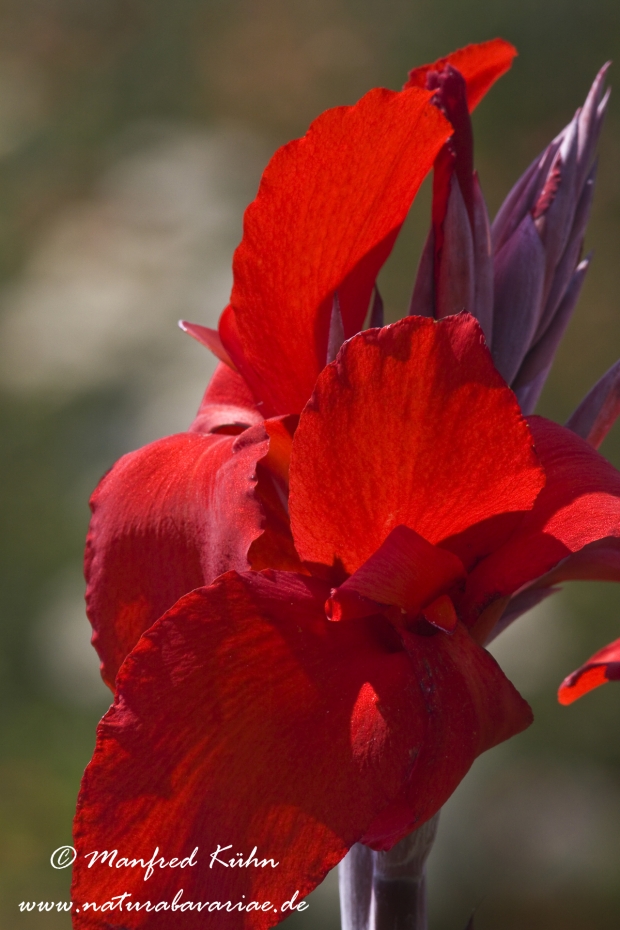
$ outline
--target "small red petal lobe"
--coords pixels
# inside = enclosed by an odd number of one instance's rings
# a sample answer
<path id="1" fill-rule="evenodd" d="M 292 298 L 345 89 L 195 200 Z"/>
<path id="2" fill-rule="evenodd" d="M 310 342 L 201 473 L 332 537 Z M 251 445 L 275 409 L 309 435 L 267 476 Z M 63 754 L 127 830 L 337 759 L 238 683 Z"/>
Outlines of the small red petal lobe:
<path id="1" fill-rule="evenodd" d="M 468 578 L 466 593 L 467 610 L 475 613 L 495 598 L 510 594 L 558 566 L 559 575 L 550 575 L 550 584 L 567 578 L 590 577 L 614 577 L 618 571 L 614 539 L 620 537 L 620 473 L 586 442 L 567 429 L 541 417 L 530 417 L 529 421 L 538 454 L 547 476 L 547 482 L 533 509 L 523 520 L 510 539 L 477 566 Z M 580 558 L 570 558 L 587 546 L 593 546 Z M 596 569 L 600 561 L 600 574 Z"/>
<path id="2" fill-rule="evenodd" d="M 495 82 L 500 77 L 510 68 L 517 51 L 509 42 L 498 38 L 483 43 L 469 45 L 431 64 L 421 66 L 411 71 L 405 87 L 426 87 L 428 71 L 441 71 L 448 64 L 460 71 L 467 83 L 467 92 L 469 111 L 473 110 Z"/>
<path id="3" fill-rule="evenodd" d="M 289 510 L 293 535 L 299 556 L 308 563 L 354 574 L 382 545 L 392 530 L 402 524 L 432 544 L 454 552 L 466 568 L 502 543 L 533 504 L 546 479 L 534 452 L 531 435 L 512 393 L 495 370 L 476 320 L 464 314 L 438 321 L 412 316 L 380 330 L 369 330 L 351 339 L 319 377 L 313 397 L 303 412 L 292 445 Z"/>
<path id="4" fill-rule="evenodd" d="M 182 433 L 151 444 L 120 459 L 95 490 L 91 500 L 92 515 L 85 556 L 87 612 L 93 626 L 93 642 L 101 658 L 103 679 L 112 687 L 118 668 L 144 631 L 182 595 L 213 580 L 218 575 L 233 568 L 248 569 L 248 549 L 263 530 L 263 514 L 255 490 L 257 461 L 267 453 L 268 439 L 261 425 L 238 436 Z"/>
<path id="5" fill-rule="evenodd" d="M 256 199 L 246 211 L 243 238 L 233 261 L 234 283 L 231 302 L 220 323 L 220 339 L 261 405 L 264 416 L 300 412 L 311 394 L 317 376 L 326 363 L 330 317 L 334 292 L 338 291 L 346 338 L 362 329 L 376 276 L 390 250 L 415 195 L 452 127 L 429 101 L 431 93 L 416 87 L 400 93 L 378 88 L 365 95 L 355 106 L 331 109 L 314 121 L 305 137 L 287 144 L 276 153 L 265 171 Z"/>
<path id="6" fill-rule="evenodd" d="M 620 681 L 620 638 L 595 654 L 582 666 L 563 681 L 558 692 L 559 703 L 566 705 L 570 704 L 590 691 L 610 681 Z"/>
<path id="7" fill-rule="evenodd" d="M 133 901 L 172 901 L 181 887 L 184 902 L 270 902 L 278 911 L 208 912 L 213 928 L 268 928 L 285 918 L 281 905 L 297 891 L 301 900 L 363 835 L 381 849 L 437 811 L 480 752 L 528 725 L 532 714 L 491 657 L 474 642 L 461 624 L 453 636 L 400 636 L 379 616 L 332 624 L 322 609 L 330 588 L 321 581 L 288 573 L 268 572 L 239 575 L 231 572 L 183 598 L 142 637 L 119 674 L 116 702 L 100 725 L 95 755 L 84 776 L 75 824 L 74 900 L 103 902 L 127 891 Z M 74 914 L 76 929 L 176 930 L 181 924 L 178 913 L 123 910 Z M 197 866 L 184 871 L 159 866 L 146 884 L 141 870 L 96 863 L 90 869 L 84 853 L 118 849 L 118 855 L 149 859 L 157 846 L 165 861 L 187 857 L 197 848 Z M 225 862 L 255 853 L 278 864 L 275 868 L 211 865 L 211 852 L 227 847 L 217 858 Z M 182 925 L 190 930 L 205 927 L 205 915 L 187 910 Z"/>
<path id="8" fill-rule="evenodd" d="M 423 616 L 427 621 L 445 632 L 450 633 L 456 629 L 458 619 L 454 605 L 452 601 L 448 595 L 444 594 L 436 599 L 424 609 Z"/>

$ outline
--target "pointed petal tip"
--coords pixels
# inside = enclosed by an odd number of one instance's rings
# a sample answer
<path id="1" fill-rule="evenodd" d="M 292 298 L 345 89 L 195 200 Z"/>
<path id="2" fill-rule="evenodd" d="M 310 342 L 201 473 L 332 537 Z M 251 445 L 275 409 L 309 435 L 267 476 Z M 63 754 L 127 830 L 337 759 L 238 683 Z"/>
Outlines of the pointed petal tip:
<path id="1" fill-rule="evenodd" d="M 620 662 L 596 663 L 593 657 L 589 662 L 565 678 L 558 690 L 558 702 L 564 706 L 570 705 L 586 694 L 610 681 L 617 681 L 620 677 Z"/>
<path id="2" fill-rule="evenodd" d="M 236 371 L 237 369 L 223 343 L 218 331 L 205 326 L 201 324 L 191 323 L 184 320 L 178 320 L 179 328 L 212 352 L 218 359 L 226 364 L 231 368 Z"/>

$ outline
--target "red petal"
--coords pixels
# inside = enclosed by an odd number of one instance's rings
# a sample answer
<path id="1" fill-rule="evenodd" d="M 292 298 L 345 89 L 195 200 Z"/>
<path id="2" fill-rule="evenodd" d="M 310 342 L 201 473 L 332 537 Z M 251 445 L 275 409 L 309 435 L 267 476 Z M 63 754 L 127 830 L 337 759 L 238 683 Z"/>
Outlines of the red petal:
<path id="1" fill-rule="evenodd" d="M 527 583 L 539 578 L 573 553 L 579 552 L 583 547 L 609 537 L 620 537 L 620 473 L 583 440 L 567 429 L 540 417 L 530 417 L 529 421 L 538 454 L 547 474 L 547 483 L 530 514 L 525 518 L 511 539 L 478 565 L 469 577 L 467 585 L 467 609 L 473 616 L 496 598 L 513 593 Z M 572 577 L 592 577 L 592 563 L 597 561 L 595 549 L 584 555 L 583 566 L 578 559 L 571 568 L 570 562 L 566 562 L 566 578 Z M 607 571 L 608 556 L 601 552 L 602 571 Z M 559 576 L 550 583 L 561 580 Z"/>
<path id="2" fill-rule="evenodd" d="M 432 545 L 416 533 L 405 526 L 397 526 L 369 559 L 334 592 L 332 599 L 337 602 L 350 592 L 354 592 L 381 604 L 395 605 L 414 615 L 459 581 L 465 579 L 465 572 L 462 562 L 452 553 Z"/>
<path id="3" fill-rule="evenodd" d="M 331 109 L 314 121 L 306 136 L 279 149 L 265 171 L 257 198 L 246 211 L 243 240 L 234 257 L 233 312 L 227 312 L 220 325 L 221 340 L 256 396 L 264 402 L 265 415 L 300 412 L 310 395 L 317 376 L 325 364 L 333 293 L 338 290 L 346 337 L 358 331 L 363 324 L 375 280 L 420 185 L 452 128 L 438 110 L 428 103 L 431 93 L 416 88 L 399 93 L 377 88 L 366 95 L 355 106 Z"/>
<path id="4" fill-rule="evenodd" d="M 277 911 L 208 915 L 212 927 L 267 928 L 285 917 L 280 906 L 297 891 L 302 899 L 368 829 L 383 809 L 396 799 L 401 819 L 391 808 L 388 827 L 419 822 L 436 812 L 481 750 L 530 723 L 530 711 L 491 658 L 461 629 L 452 637 L 411 637 L 407 653 L 389 625 L 377 617 L 362 621 L 330 623 L 321 606 L 329 589 L 317 581 L 280 573 L 238 576 L 232 573 L 184 598 L 142 638 L 119 674 L 117 702 L 100 725 L 96 751 L 84 777 L 75 828 L 76 861 L 73 900 L 103 902 L 128 891 L 136 901 L 171 901 L 182 886 L 184 901 L 270 901 Z M 160 867 L 145 884 L 142 870 L 97 864 L 88 869 L 83 854 L 117 847 L 120 856 L 149 858 L 156 846 L 166 860 L 188 856 L 196 846 L 198 865 L 183 872 Z M 165 911 L 157 915 L 116 910 L 76 916 L 76 928 L 139 927 L 178 930 L 179 916 Z M 227 856 L 247 858 L 255 846 L 259 858 L 274 858 L 277 868 L 209 867 L 210 853 L 228 845 Z M 188 930 L 205 927 L 205 916 L 189 911 L 182 918 Z"/>
<path id="5" fill-rule="evenodd" d="M 561 685 L 558 692 L 558 699 L 561 704 L 568 705 L 593 689 L 611 680 L 620 680 L 620 638 L 595 654 L 583 665 L 564 680 Z"/>
<path id="6" fill-rule="evenodd" d="M 353 573 L 380 547 L 392 529 L 402 523 L 433 544 L 444 543 L 467 565 L 503 542 L 524 510 L 530 509 L 545 480 L 533 451 L 531 436 L 513 395 L 496 372 L 477 323 L 468 314 L 436 321 L 412 316 L 382 329 L 363 332 L 344 346 L 337 361 L 322 372 L 312 399 L 303 413 L 293 442 L 289 508 L 296 547 L 303 560 L 328 566 L 340 565 L 347 574 Z"/>
<path id="7" fill-rule="evenodd" d="M 213 580 L 218 575 L 233 568 L 244 570 L 249 567 L 247 555 L 251 543 L 260 535 L 263 518 L 258 500 L 254 494 L 256 462 L 267 452 L 267 438 L 261 426 L 239 436 L 209 436 L 187 433 L 169 437 L 123 457 L 104 478 L 90 500 L 93 514 L 88 537 L 85 564 L 88 614 L 94 629 L 93 642 L 101 656 L 103 677 L 112 688 L 119 666 L 145 630 L 184 594 Z"/>
<path id="8" fill-rule="evenodd" d="M 226 364 L 219 363 L 207 388 L 195 419 L 190 427 L 190 432 L 206 433 L 215 432 L 236 434 L 251 426 L 263 422 L 263 418 L 247 385 L 243 378 Z"/>
<path id="9" fill-rule="evenodd" d="M 405 87 L 426 87 L 426 76 L 429 71 L 442 70 L 448 63 L 460 71 L 466 80 L 469 111 L 473 110 L 495 82 L 500 77 L 510 68 L 517 51 L 509 42 L 498 38 L 483 43 L 469 45 L 431 64 L 421 66 L 411 71 Z"/>

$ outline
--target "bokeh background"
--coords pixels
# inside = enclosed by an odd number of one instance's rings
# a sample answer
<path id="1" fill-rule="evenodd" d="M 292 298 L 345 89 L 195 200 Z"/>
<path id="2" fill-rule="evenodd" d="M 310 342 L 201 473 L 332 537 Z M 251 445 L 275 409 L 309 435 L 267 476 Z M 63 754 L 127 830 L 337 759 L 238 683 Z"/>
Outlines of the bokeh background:
<path id="1" fill-rule="evenodd" d="M 242 211 L 254 195 L 261 171 L 274 147 L 303 132 L 312 118 L 328 106 L 353 102 L 372 86 L 400 87 L 408 69 L 465 44 L 501 35 L 518 45 L 520 58 L 475 113 L 476 162 L 492 215 L 524 167 L 570 118 L 603 61 L 620 57 L 620 5 L 614 0 L 47 0 L 0 0 L 0 503 L 2 534 L 0 565 L 0 928 L 69 928 L 66 915 L 17 912 L 19 902 L 68 900 L 68 873 L 51 869 L 50 852 L 70 840 L 72 812 L 82 770 L 91 755 L 96 721 L 107 706 L 82 606 L 81 552 L 88 519 L 87 496 L 103 472 L 124 452 L 189 424 L 213 365 L 206 351 L 175 329 L 178 317 L 214 325 L 229 293 L 231 254 L 240 237 Z M 528 732 L 481 758 L 445 809 L 430 867 L 432 930 L 463 930 L 473 909 L 478 930 L 610 930 L 620 925 L 620 685 L 611 684 L 569 708 L 558 707 L 554 693 L 561 678 L 598 647 L 620 635 L 620 589 L 613 585 L 573 584 L 513 627 L 495 646 L 496 656 L 535 709 L 536 722 Z M 591 385 L 620 354 L 620 94 L 614 95 L 601 143 L 598 189 L 587 244 L 596 253 L 578 309 L 538 410 L 562 422 Z M 404 314 L 430 211 L 426 185 L 380 282 L 391 318 Z M 339 926 L 335 880 L 329 876 L 297 927 Z M 620 428 L 607 441 L 603 451 L 620 466 Z"/>

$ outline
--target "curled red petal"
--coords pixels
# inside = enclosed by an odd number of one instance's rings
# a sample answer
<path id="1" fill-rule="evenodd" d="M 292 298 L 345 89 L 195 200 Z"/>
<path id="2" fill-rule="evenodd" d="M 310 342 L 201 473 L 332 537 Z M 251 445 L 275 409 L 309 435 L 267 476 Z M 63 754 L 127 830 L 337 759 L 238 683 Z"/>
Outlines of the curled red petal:
<path id="1" fill-rule="evenodd" d="M 537 453 L 545 469 L 547 482 L 533 509 L 523 520 L 511 538 L 477 566 L 468 578 L 466 593 L 466 610 L 472 617 L 494 599 L 508 595 L 563 564 L 566 575 L 550 576 L 550 584 L 570 578 L 587 577 L 596 577 L 597 549 L 592 547 L 571 565 L 570 556 L 599 541 L 620 537 L 620 473 L 585 441 L 567 429 L 541 417 L 529 417 L 529 421 L 535 441 Z M 601 547 L 600 556 L 601 572 L 617 572 L 613 545 L 609 542 Z"/>
<path id="2" fill-rule="evenodd" d="M 620 681 L 620 638 L 593 655 L 588 661 L 564 680 L 560 686 L 558 693 L 558 699 L 561 704 L 566 705 L 570 704 L 590 691 L 609 681 Z"/>
<path id="3" fill-rule="evenodd" d="M 182 599 L 145 634 L 120 671 L 116 702 L 100 725 L 95 755 L 85 774 L 76 819 L 73 900 L 103 902 L 127 891 L 134 900 L 171 901 L 182 886 L 184 901 L 269 901 L 276 910 L 208 914 L 212 927 L 267 928 L 285 917 L 280 906 L 297 891 L 302 899 L 372 825 L 384 830 L 378 842 L 389 843 L 385 831 L 420 822 L 436 812 L 480 751 L 529 724 L 530 711 L 493 660 L 461 627 L 454 637 L 410 637 L 406 647 L 381 617 L 331 624 L 321 608 L 329 588 L 319 582 L 289 573 L 230 574 Z M 97 863 L 90 869 L 83 855 L 103 848 L 147 860 L 157 846 L 165 859 L 188 857 L 197 846 L 197 866 L 184 872 L 160 867 L 146 884 L 141 870 Z M 177 930 L 180 917 L 165 910 L 158 914 L 113 911 L 75 914 L 75 927 Z M 230 856 L 273 858 L 277 868 L 210 866 L 210 853 L 225 845 Z M 205 916 L 189 910 L 182 918 L 188 930 L 204 926 Z"/>
<path id="4" fill-rule="evenodd" d="M 455 553 L 467 567 L 503 542 L 533 503 L 545 480 L 535 455 L 531 436 L 513 395 L 496 372 L 476 320 L 465 314 L 437 322 L 412 316 L 382 329 L 363 332 L 344 345 L 337 361 L 322 372 L 312 398 L 302 414 L 293 442 L 289 506 L 295 547 L 304 561 L 354 572 L 380 547 L 395 526 L 405 525 L 433 544 L 441 544 Z"/>
<path id="5" fill-rule="evenodd" d="M 100 655 L 104 680 L 112 687 L 119 667 L 142 633 L 184 594 L 211 581 L 224 570 L 249 568 L 248 549 L 261 533 L 264 519 L 259 500 L 254 493 L 256 462 L 267 453 L 268 439 L 262 426 L 257 426 L 239 436 L 181 433 L 156 442 L 121 458 L 101 482 L 90 499 L 93 513 L 88 535 L 85 562 L 87 609 L 94 630 L 93 643 Z"/>
<path id="6" fill-rule="evenodd" d="M 427 87 L 426 77 L 429 71 L 440 71 L 448 64 L 460 71 L 466 81 L 468 104 L 470 112 L 474 109 L 496 80 L 510 68 L 517 51 L 510 43 L 499 38 L 482 43 L 469 45 L 433 63 L 421 66 L 411 71 L 405 87 Z"/>
<path id="7" fill-rule="evenodd" d="M 268 453 L 258 462 L 256 492 L 265 516 L 264 531 L 251 545 L 248 556 L 252 569 L 259 570 L 268 568 L 305 573 L 293 543 L 288 512 L 289 467 L 293 436 L 298 420 L 296 414 L 264 420 L 264 427 L 269 437 Z"/>
<path id="8" fill-rule="evenodd" d="M 287 144 L 274 155 L 265 172 L 256 199 L 246 211 L 243 238 L 233 261 L 234 283 L 230 306 L 219 325 L 222 342 L 257 398 L 262 401 L 264 416 L 300 412 L 310 395 L 317 376 L 326 363 L 329 327 L 334 291 L 338 292 L 346 337 L 360 330 L 366 315 L 375 278 L 390 249 L 418 189 L 450 131 L 450 124 L 429 102 L 430 92 L 416 88 L 400 92 L 376 89 L 365 95 L 355 106 L 331 109 L 314 121 L 305 137 Z"/>
<path id="9" fill-rule="evenodd" d="M 295 549 L 290 528 L 290 523 L 286 506 L 286 498 L 282 483 L 264 463 L 270 457 L 268 456 L 257 464 L 256 472 L 257 478 L 255 493 L 260 503 L 264 517 L 263 532 L 252 543 L 248 552 L 248 558 L 251 568 L 258 571 L 269 568 L 307 574 L 307 570 L 303 566 Z"/>

